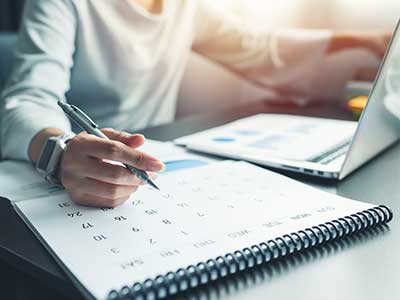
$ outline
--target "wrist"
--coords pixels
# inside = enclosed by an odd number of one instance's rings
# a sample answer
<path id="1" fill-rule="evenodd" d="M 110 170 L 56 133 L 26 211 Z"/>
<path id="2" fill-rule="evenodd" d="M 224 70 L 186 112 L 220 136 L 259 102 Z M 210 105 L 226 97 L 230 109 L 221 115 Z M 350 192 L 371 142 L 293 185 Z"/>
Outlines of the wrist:
<path id="1" fill-rule="evenodd" d="M 46 128 L 37 133 L 34 137 L 30 143 L 29 148 L 29 152 L 28 150 L 30 160 L 35 164 L 37 164 L 36 163 L 43 148 L 43 147 L 49 138 L 52 137 L 62 136 L 64 133 L 63 131 L 57 128 Z"/>
<path id="2" fill-rule="evenodd" d="M 61 171 L 60 166 L 66 144 L 74 135 L 68 134 L 55 137 L 49 137 L 44 144 L 41 151 L 36 163 L 36 168 L 43 176 L 49 184 L 61 185 Z"/>

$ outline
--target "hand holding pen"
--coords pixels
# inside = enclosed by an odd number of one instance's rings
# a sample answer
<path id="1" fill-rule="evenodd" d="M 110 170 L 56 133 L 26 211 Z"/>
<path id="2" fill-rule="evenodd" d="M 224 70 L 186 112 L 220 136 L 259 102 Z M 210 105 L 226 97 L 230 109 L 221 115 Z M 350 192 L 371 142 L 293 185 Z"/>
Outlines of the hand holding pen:
<path id="1" fill-rule="evenodd" d="M 61 164 L 62 180 L 64 186 L 74 201 L 81 205 L 108 207 L 115 207 L 126 201 L 137 189 L 141 185 L 146 183 L 157 188 L 151 177 L 146 171 L 155 172 L 162 170 L 164 166 L 161 161 L 136 149 L 144 143 L 144 136 L 136 134 L 133 135 L 111 129 L 105 129 L 99 130 L 96 124 L 81 111 L 74 113 L 75 107 L 61 102 L 60 105 L 69 117 L 89 133 L 80 133 L 71 140 L 65 150 Z M 114 161 L 120 163 L 112 164 L 106 161 Z"/>

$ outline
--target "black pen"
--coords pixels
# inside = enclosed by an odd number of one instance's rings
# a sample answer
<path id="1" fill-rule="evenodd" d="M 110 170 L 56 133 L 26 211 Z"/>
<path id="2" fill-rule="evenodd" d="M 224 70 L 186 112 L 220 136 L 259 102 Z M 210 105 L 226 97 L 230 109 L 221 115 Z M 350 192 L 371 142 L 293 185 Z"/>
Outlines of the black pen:
<path id="1" fill-rule="evenodd" d="M 109 138 L 100 130 L 98 125 L 88 116 L 81 110 L 77 107 L 73 105 L 68 104 L 58 100 L 58 104 L 72 121 L 73 121 L 83 129 L 87 132 L 101 138 L 109 140 Z M 159 188 L 145 171 L 134 167 L 130 165 L 124 164 L 125 167 L 133 174 L 154 188 L 160 190 Z"/>

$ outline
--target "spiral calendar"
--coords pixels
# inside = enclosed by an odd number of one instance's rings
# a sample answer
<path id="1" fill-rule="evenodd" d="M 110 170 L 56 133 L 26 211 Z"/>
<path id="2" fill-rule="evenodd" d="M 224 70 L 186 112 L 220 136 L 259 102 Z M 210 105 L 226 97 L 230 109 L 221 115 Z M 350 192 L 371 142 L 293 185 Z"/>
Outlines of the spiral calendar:
<path id="1" fill-rule="evenodd" d="M 307 248 L 389 222 L 393 216 L 390 209 L 344 198 L 318 190 L 283 176 L 244 162 L 225 161 L 197 168 L 179 171 L 160 176 L 158 180 L 161 192 L 144 186 L 122 206 L 115 208 L 92 208 L 76 206 L 65 193 L 14 203 L 15 209 L 78 287 L 87 299 L 160 299 L 250 268 Z"/>

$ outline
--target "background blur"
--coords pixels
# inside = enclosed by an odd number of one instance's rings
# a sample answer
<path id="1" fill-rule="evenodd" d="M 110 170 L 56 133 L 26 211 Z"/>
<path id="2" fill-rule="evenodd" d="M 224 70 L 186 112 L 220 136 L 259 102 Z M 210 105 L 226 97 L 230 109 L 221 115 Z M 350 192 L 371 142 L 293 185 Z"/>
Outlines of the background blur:
<path id="1" fill-rule="evenodd" d="M 267 29 L 276 28 L 300 27 L 311 28 L 352 29 L 382 29 L 392 31 L 397 20 L 400 16 L 400 0 L 394 0 L 271 0 L 219 0 L 214 2 L 226 7 L 254 26 Z M 262 99 L 268 97 L 273 98 L 273 94 L 267 93 L 254 87 L 201 57 L 194 54 L 191 58 L 184 80 L 180 94 L 178 116 L 205 111 L 212 106 L 213 110 L 245 101 Z M 12 31 L 17 29 L 23 0 L 0 0 L 0 31 Z M 197 84 L 202 81 L 202 86 Z"/>
<path id="2" fill-rule="evenodd" d="M 306 28 L 355 29 L 382 29 L 392 32 L 400 15 L 400 0 L 281 0 L 277 1 L 271 0 L 219 0 L 215 2 L 232 10 L 247 22 L 251 23 L 255 26 L 266 29 L 299 27 Z M 194 111 L 204 111 L 213 106 L 217 108 L 228 106 L 234 103 L 241 103 L 251 100 L 257 100 L 274 96 L 258 89 L 219 68 L 213 66 L 207 61 L 193 54 L 183 83 L 180 97 L 181 103 L 178 115 Z M 205 89 L 194 84 L 197 78 L 202 78 L 208 70 L 208 78 L 205 82 L 211 86 Z M 213 102 L 205 103 L 212 98 Z"/>
<path id="3" fill-rule="evenodd" d="M 391 28 L 392 26 L 400 16 L 400 2 L 397 0 L 311 0 L 281 0 L 277 1 L 269 0 L 218 0 L 221 4 L 239 12 L 257 25 L 271 28 L 276 27 L 305 27 L 316 28 L 320 27 L 335 28 L 354 28 L 358 29 L 369 28 Z"/>
<path id="4" fill-rule="evenodd" d="M 17 29 L 20 19 L 20 17 L 24 0 L 1 0 L 0 3 L 0 31 L 14 31 Z"/>

